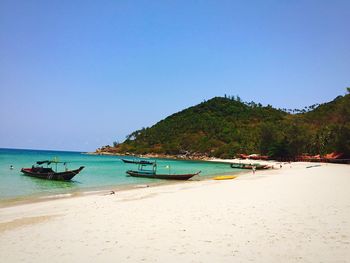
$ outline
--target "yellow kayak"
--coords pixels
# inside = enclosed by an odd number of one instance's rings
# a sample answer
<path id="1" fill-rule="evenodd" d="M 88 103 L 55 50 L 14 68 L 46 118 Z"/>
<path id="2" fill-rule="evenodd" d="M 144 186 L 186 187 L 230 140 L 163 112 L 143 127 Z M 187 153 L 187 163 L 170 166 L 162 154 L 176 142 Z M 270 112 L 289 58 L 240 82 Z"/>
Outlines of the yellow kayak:
<path id="1" fill-rule="evenodd" d="M 233 176 L 230 175 L 226 176 L 218 176 L 211 179 L 218 180 L 225 180 L 234 179 L 238 176 Z"/>

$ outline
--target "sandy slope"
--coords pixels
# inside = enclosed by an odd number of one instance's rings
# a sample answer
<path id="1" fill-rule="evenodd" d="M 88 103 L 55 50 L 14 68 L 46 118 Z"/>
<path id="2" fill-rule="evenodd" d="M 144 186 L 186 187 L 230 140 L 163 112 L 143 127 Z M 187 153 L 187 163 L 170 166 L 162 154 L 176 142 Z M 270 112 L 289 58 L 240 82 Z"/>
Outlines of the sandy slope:
<path id="1" fill-rule="evenodd" d="M 237 180 L 217 181 L 186 182 L 182 184 L 145 188 L 119 192 L 114 195 L 98 195 L 51 201 L 4 208 L 0 208 L 0 255 L 4 262 L 213 262 L 350 262 L 350 166 L 325 164 L 320 167 L 306 168 L 310 164 L 302 163 L 295 163 L 278 170 L 258 172 L 254 175 L 250 174 L 240 176 Z"/>

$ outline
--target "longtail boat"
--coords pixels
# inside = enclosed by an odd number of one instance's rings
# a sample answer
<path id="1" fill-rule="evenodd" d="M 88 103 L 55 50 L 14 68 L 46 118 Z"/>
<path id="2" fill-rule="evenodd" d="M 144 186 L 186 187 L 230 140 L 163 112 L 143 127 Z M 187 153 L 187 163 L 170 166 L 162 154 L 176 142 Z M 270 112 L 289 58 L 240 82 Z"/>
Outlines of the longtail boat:
<path id="1" fill-rule="evenodd" d="M 132 160 L 128 159 L 120 159 L 125 163 L 140 164 L 146 164 L 150 165 L 154 164 L 154 162 L 145 160 L 135 159 Z"/>
<path id="2" fill-rule="evenodd" d="M 198 175 L 201 171 L 191 174 L 160 174 L 144 171 L 140 171 L 128 170 L 126 173 L 134 177 L 140 177 L 156 179 L 160 179 L 177 180 L 187 180 L 191 178 L 196 175 Z"/>
<path id="3" fill-rule="evenodd" d="M 130 170 L 126 171 L 127 174 L 134 177 L 139 177 L 155 179 L 159 179 L 178 180 L 187 180 L 194 176 L 199 174 L 201 171 L 196 172 L 198 173 L 184 174 L 158 174 L 157 171 L 157 164 L 155 161 L 154 163 L 148 164 L 142 163 L 138 163 L 138 170 Z M 144 168 L 149 166 L 152 165 L 151 169 Z"/>
<path id="4" fill-rule="evenodd" d="M 22 168 L 21 171 L 25 175 L 42 179 L 55 180 L 64 181 L 68 181 L 72 179 L 72 178 L 83 170 L 84 166 L 81 166 L 80 168 L 73 170 L 68 170 L 66 166 L 68 162 L 64 162 L 52 161 L 47 160 L 45 161 L 38 161 L 34 167 L 34 165 L 30 168 Z M 57 164 L 58 164 L 61 163 L 65 166 L 65 171 L 61 172 L 57 172 Z M 48 166 L 55 163 L 56 167 L 55 171 L 50 167 Z M 39 166 L 44 164 L 48 165 L 46 166 L 48 167 Z"/>
<path id="5" fill-rule="evenodd" d="M 231 163 L 231 168 L 240 169 L 253 169 L 255 167 L 256 170 L 259 170 L 268 169 L 272 167 L 268 165 L 256 164 L 252 164 L 236 163 Z"/>

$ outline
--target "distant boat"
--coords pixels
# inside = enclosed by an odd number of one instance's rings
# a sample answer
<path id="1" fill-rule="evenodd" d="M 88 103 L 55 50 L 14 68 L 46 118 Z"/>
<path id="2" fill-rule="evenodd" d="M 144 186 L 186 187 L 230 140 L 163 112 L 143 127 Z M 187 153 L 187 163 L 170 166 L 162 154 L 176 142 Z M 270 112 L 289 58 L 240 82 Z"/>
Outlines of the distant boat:
<path id="1" fill-rule="evenodd" d="M 158 174 L 157 171 L 157 166 L 156 162 L 152 162 L 154 163 L 138 163 L 138 170 L 128 170 L 126 173 L 134 177 L 139 177 L 155 179 L 159 179 L 178 180 L 187 180 L 194 176 L 199 174 L 202 171 L 196 172 L 198 173 L 186 174 Z M 152 169 L 145 169 L 143 168 L 148 166 L 148 165 L 152 165 Z"/>
<path id="2" fill-rule="evenodd" d="M 251 164 L 237 163 L 231 163 L 231 168 L 240 169 L 253 169 L 254 166 L 256 170 L 259 170 L 268 169 L 272 167 L 268 165 L 257 164 L 259 163 L 255 164 Z"/>
<path id="3" fill-rule="evenodd" d="M 67 170 L 66 166 L 67 162 L 63 162 L 44 160 L 46 161 L 38 161 L 35 166 L 33 164 L 32 168 L 23 168 L 22 167 L 21 172 L 28 176 L 34 177 L 42 179 L 55 180 L 63 181 L 67 181 L 71 180 L 74 176 L 81 172 L 81 171 L 84 167 L 85 166 L 81 166 L 80 168 L 73 170 Z M 57 164 L 60 164 L 59 163 L 63 164 L 66 168 L 65 171 L 61 172 L 57 172 Z M 54 164 L 56 165 L 56 169 L 55 171 L 48 165 Z M 47 167 L 39 166 L 40 165 L 45 164 L 48 166 Z"/>
<path id="4" fill-rule="evenodd" d="M 127 159 L 120 159 L 125 163 L 141 164 L 151 165 L 155 163 L 154 162 L 145 160 L 137 159 L 131 159 L 133 160 Z"/>

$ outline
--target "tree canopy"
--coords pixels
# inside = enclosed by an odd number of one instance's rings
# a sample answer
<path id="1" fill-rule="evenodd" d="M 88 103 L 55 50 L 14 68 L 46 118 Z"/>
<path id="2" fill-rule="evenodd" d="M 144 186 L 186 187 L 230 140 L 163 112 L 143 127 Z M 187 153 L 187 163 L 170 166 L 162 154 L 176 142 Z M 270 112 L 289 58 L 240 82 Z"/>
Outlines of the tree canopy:
<path id="1" fill-rule="evenodd" d="M 216 97 L 172 115 L 160 121 L 151 127 L 138 130 L 130 134 L 123 143 L 114 145 L 114 151 L 121 153 L 128 152 L 138 154 L 152 153 L 159 154 L 191 154 L 195 153 L 222 158 L 230 158 L 239 153 L 258 153 L 275 157 L 294 157 L 303 153 L 316 154 L 323 154 L 335 151 L 350 155 L 350 94 L 339 96 L 330 102 L 322 104 L 315 104 L 302 110 L 287 110 L 275 109 L 271 105 L 263 106 L 259 103 L 251 102 L 244 102 L 238 97 Z M 292 115 L 290 111 L 298 113 Z"/>

